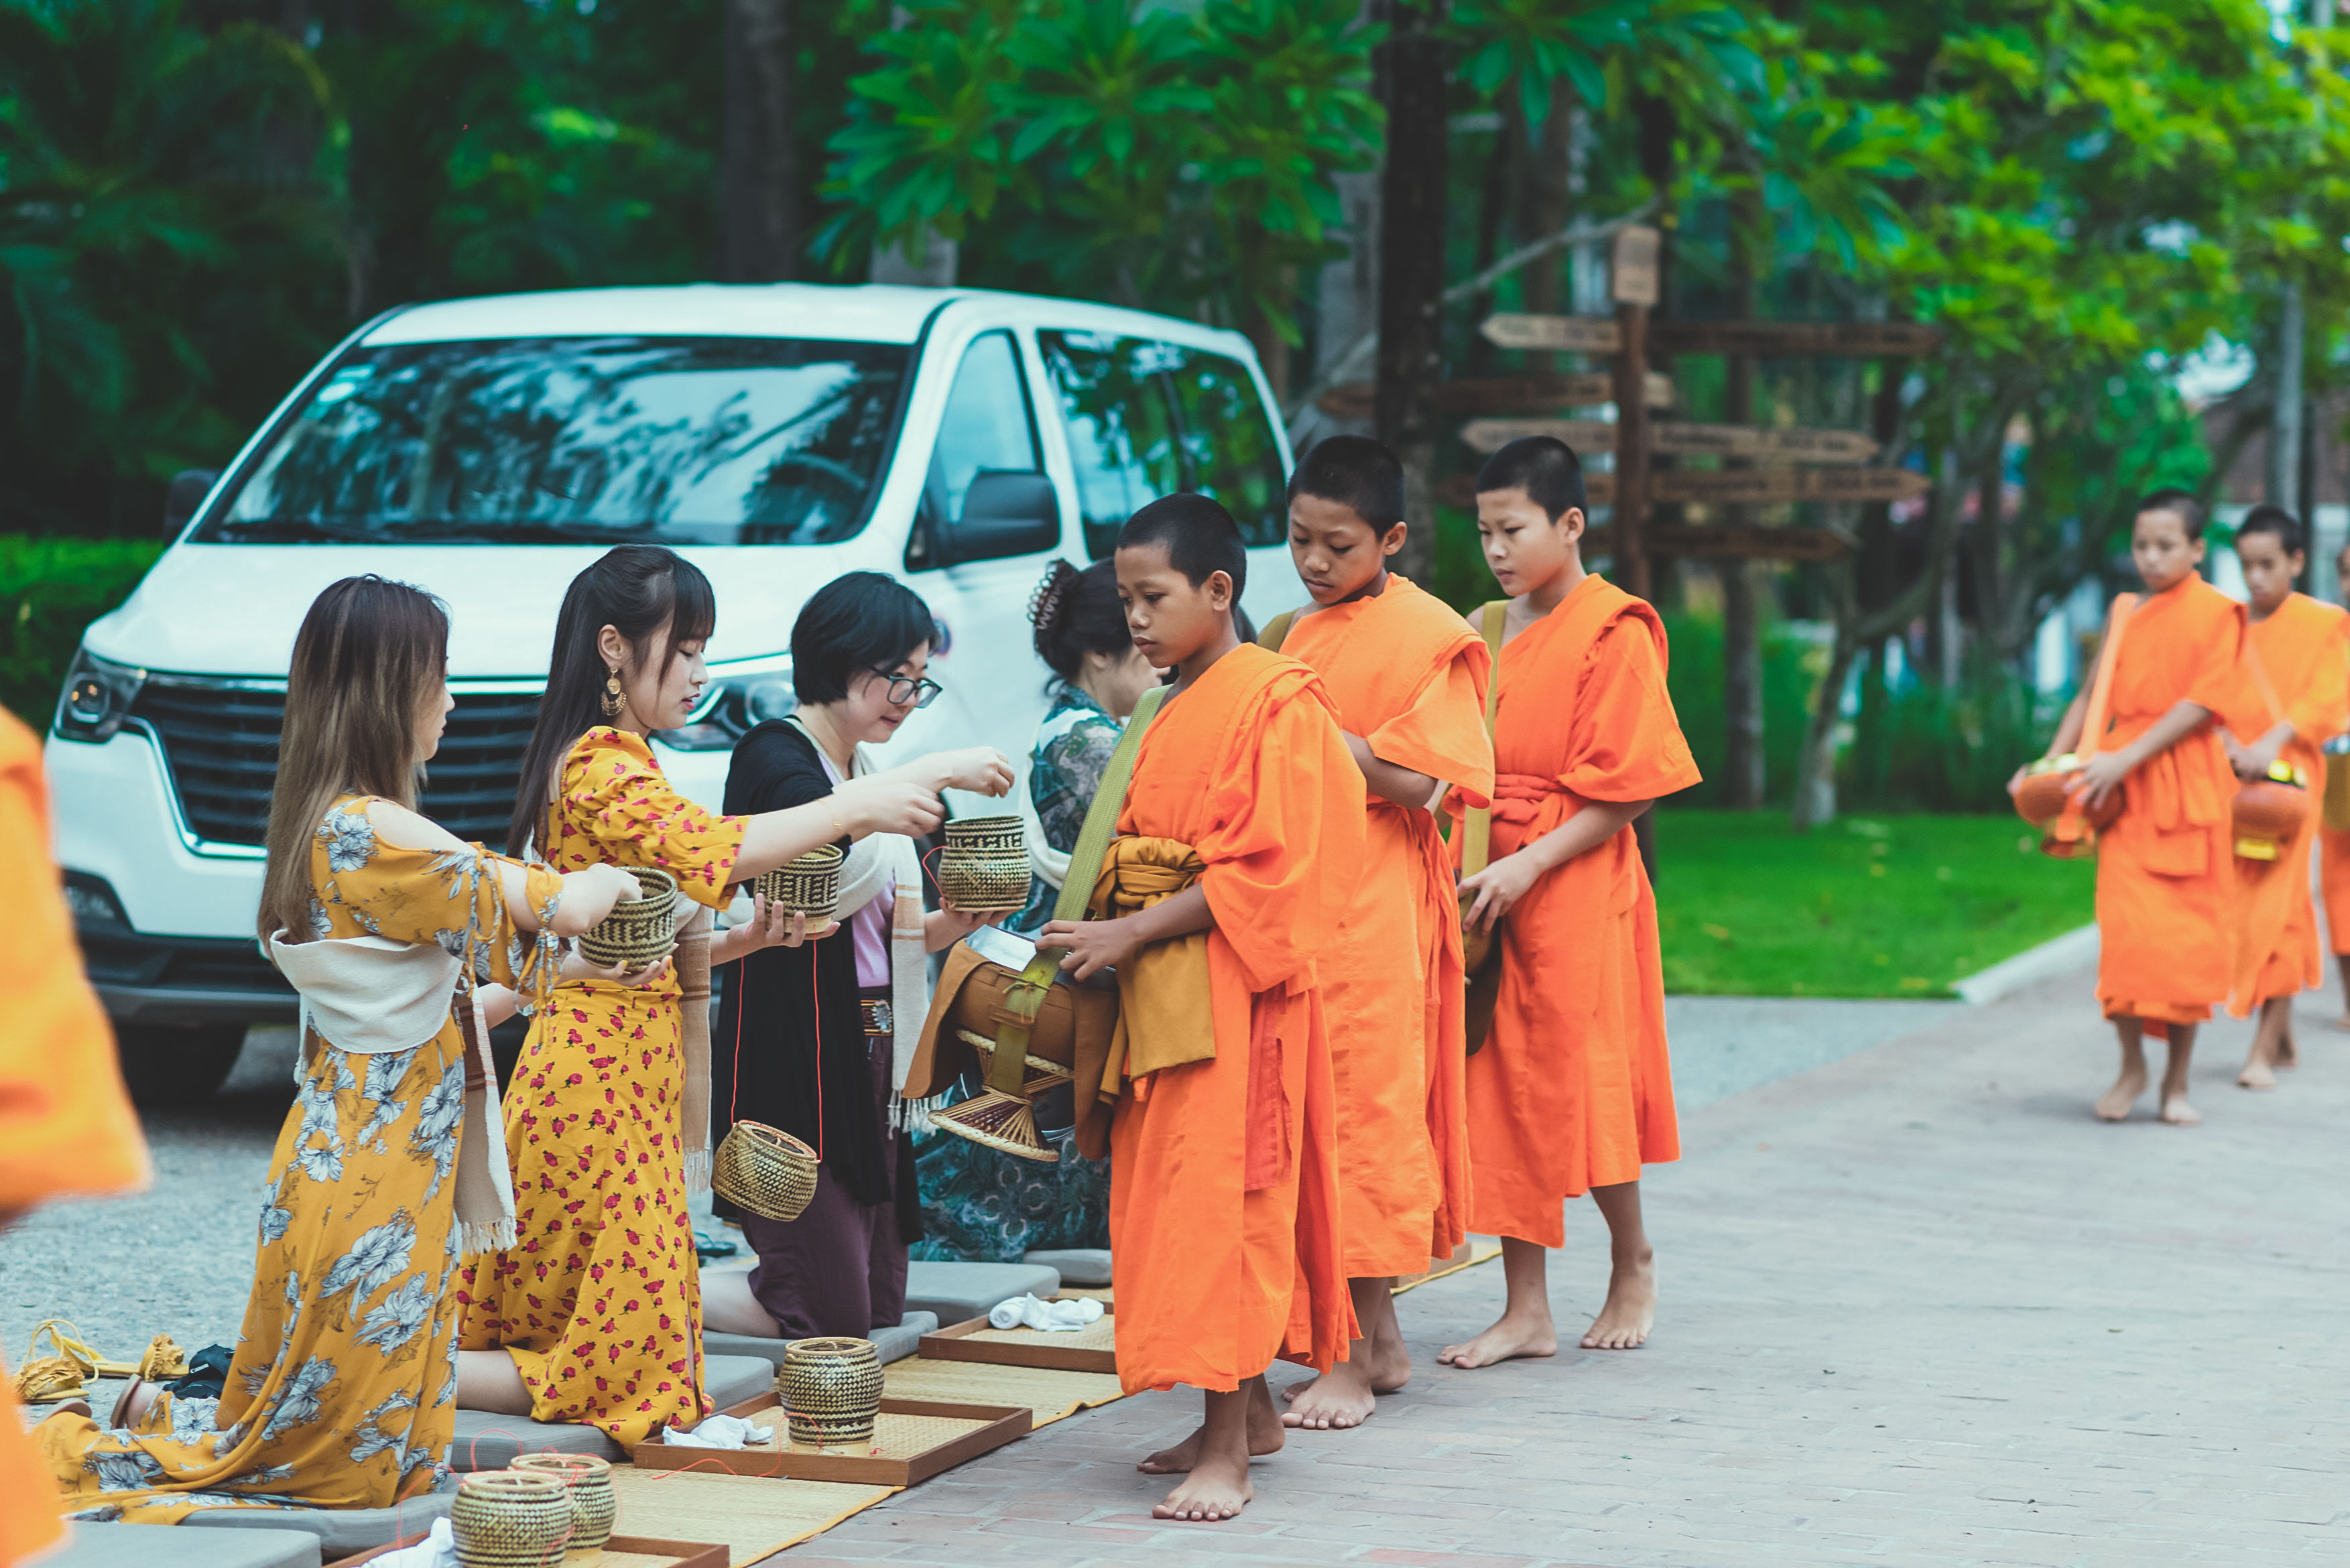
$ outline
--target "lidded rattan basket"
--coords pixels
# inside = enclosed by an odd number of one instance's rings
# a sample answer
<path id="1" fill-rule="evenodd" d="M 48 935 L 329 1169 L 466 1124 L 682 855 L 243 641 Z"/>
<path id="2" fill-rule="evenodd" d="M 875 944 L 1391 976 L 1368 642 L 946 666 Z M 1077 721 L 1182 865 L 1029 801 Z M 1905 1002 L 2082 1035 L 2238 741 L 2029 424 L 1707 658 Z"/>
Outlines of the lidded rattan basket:
<path id="1" fill-rule="evenodd" d="M 806 916 L 811 927 L 831 919 L 837 910 L 840 897 L 845 855 L 837 846 L 825 845 L 757 877 L 754 882 L 754 893 L 765 898 L 772 908 Z"/>
<path id="2" fill-rule="evenodd" d="M 1025 905 L 1031 893 L 1031 870 L 1022 818 L 1015 815 L 947 821 L 943 827 L 943 845 L 936 874 L 941 897 L 963 910 L 1014 909 Z"/>
<path id="3" fill-rule="evenodd" d="M 455 1555 L 462 1568 L 548 1568 L 562 1559 L 573 1527 L 574 1505 L 564 1480 L 558 1476 L 515 1470 L 473 1473 L 463 1478 L 450 1514 Z"/>
<path id="4" fill-rule="evenodd" d="M 743 1120 L 734 1122 L 718 1146 L 712 1164 L 713 1191 L 743 1210 L 767 1220 L 786 1222 L 798 1219 L 815 1195 L 819 1160 L 815 1150 L 795 1137 L 760 1122 Z"/>
<path id="5" fill-rule="evenodd" d="M 552 1475 L 566 1483 L 572 1510 L 572 1523 L 566 1553 L 575 1561 L 581 1552 L 600 1552 L 613 1533 L 619 1510 L 608 1461 L 594 1455 L 558 1453 L 537 1453 L 520 1455 L 510 1463 L 510 1471 Z"/>
<path id="6" fill-rule="evenodd" d="M 618 902 L 606 918 L 577 939 L 579 953 L 589 961 L 606 968 L 619 963 L 636 970 L 658 961 L 675 950 L 677 881 L 669 872 L 649 867 L 627 867 L 642 890 L 639 898 Z"/>
<path id="7" fill-rule="evenodd" d="M 776 1377 L 775 1388 L 785 1407 L 791 1441 L 801 1446 L 828 1446 L 870 1442 L 884 1387 L 884 1375 L 877 1347 L 871 1340 L 850 1337 L 802 1338 L 789 1346 Z"/>

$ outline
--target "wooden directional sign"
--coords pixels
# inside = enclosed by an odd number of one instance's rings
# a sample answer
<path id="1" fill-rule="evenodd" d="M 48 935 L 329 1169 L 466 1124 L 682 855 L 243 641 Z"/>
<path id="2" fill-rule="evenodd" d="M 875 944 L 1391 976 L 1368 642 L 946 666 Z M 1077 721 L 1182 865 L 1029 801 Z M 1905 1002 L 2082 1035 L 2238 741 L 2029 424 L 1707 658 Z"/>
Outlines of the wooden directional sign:
<path id="1" fill-rule="evenodd" d="M 1564 441 L 1579 454 L 1615 451 L 1619 427 L 1609 421 L 1547 419 L 1488 419 L 1471 421 L 1461 430 L 1461 439 L 1473 450 L 1490 454 L 1512 441 L 1530 436 L 1549 436 Z"/>
<path id="2" fill-rule="evenodd" d="M 1467 417 L 1595 406 L 1613 400 L 1613 377 L 1601 371 L 1463 379 L 1441 383 L 1437 389 L 1437 406 L 1441 411 Z M 1322 394 L 1315 401 L 1321 411 L 1334 419 L 1368 421 L 1375 414 L 1375 383 L 1364 381 L 1341 384 Z M 1650 408 L 1671 408 L 1676 391 L 1669 378 L 1651 372 L 1645 387 Z"/>
<path id="3" fill-rule="evenodd" d="M 1479 330 L 1497 347 L 1512 349 L 1583 352 L 1596 354 L 1615 354 L 1621 349 L 1621 335 L 1617 321 L 1607 317 L 1498 313 L 1486 318 Z"/>
<path id="4" fill-rule="evenodd" d="M 1661 236 L 1658 229 L 1645 225 L 1628 225 L 1617 232 L 1611 249 L 1610 283 L 1611 297 L 1616 303 L 1654 306 L 1660 301 L 1659 261 Z"/>
<path id="5" fill-rule="evenodd" d="M 1931 483 L 1922 474 L 1898 468 L 1814 468 L 1811 469 L 1764 469 L 1713 472 L 1678 470 L 1656 473 L 1651 482 L 1655 500 L 1666 502 L 1762 504 L 1806 501 L 1878 503 L 1897 501 L 1927 493 Z"/>
<path id="6" fill-rule="evenodd" d="M 1654 347 L 1662 353 L 1731 354 L 1766 358 L 1811 356 L 1868 357 L 1911 357 L 1931 353 L 1941 346 L 1945 334 L 1937 327 L 1912 322 L 1809 323 L 1761 321 L 1700 322 L 1659 319 L 1650 328 Z M 1531 322 L 1562 318 L 1521 317 Z"/>
<path id="7" fill-rule="evenodd" d="M 1731 457 L 1774 458 L 1818 462 L 1859 463 L 1876 456 L 1880 447 L 1870 436 L 1852 431 L 1659 421 L 1654 428 L 1652 451 L 1668 453 L 1710 453 Z"/>

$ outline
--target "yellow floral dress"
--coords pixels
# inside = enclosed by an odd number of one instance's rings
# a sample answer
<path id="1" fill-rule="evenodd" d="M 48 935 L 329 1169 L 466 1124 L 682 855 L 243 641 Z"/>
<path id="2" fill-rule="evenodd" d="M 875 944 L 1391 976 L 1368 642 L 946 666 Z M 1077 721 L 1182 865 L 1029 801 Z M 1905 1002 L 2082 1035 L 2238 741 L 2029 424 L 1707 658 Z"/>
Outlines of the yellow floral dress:
<path id="1" fill-rule="evenodd" d="M 507 1349 L 533 1398 L 533 1420 L 598 1426 L 628 1449 L 665 1426 L 693 1427 L 712 1411 L 702 1383 L 701 1298 L 681 1146 L 681 995 L 674 973 L 638 990 L 598 980 L 560 986 L 535 1022 L 503 1105 L 517 1211 L 517 1246 L 469 1261 L 459 1281 L 465 1350 Z M 688 897 L 714 909 L 725 899 L 746 819 L 712 814 L 675 793 L 641 738 L 620 730 L 592 729 L 568 753 L 541 842 L 546 857 L 565 873 L 598 862 L 670 870 Z"/>
<path id="2" fill-rule="evenodd" d="M 262 1210 L 255 1278 L 224 1394 L 218 1400 L 161 1395 L 137 1427 L 110 1430 L 84 1417 L 57 1415 L 33 1434 L 72 1518 L 170 1524 L 195 1508 L 380 1508 L 430 1491 L 445 1474 L 453 1429 L 457 1304 L 448 1293 L 458 1261 L 454 1176 L 465 1097 L 465 1040 L 453 1016 L 431 1042 L 409 1051 L 355 1055 L 307 1038 L 298 1094 L 275 1148 L 272 1183 Z M 311 938 L 380 937 L 463 951 L 470 937 L 480 979 L 525 989 L 552 974 L 558 950 L 512 927 L 493 855 L 473 845 L 463 851 L 402 850 L 377 839 L 365 796 L 348 795 L 328 809 L 313 842 Z M 544 927 L 561 893 L 556 872 L 528 868 L 528 900 Z"/>

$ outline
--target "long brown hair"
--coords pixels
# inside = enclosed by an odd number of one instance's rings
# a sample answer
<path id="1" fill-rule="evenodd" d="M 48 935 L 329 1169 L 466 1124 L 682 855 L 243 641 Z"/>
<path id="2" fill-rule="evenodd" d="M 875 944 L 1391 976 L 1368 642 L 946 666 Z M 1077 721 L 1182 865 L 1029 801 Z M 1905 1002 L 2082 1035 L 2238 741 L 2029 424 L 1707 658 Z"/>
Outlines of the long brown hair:
<path id="1" fill-rule="evenodd" d="M 309 909 L 314 897 L 311 852 L 314 836 L 333 800 L 345 794 L 376 794 L 413 809 L 422 784 L 423 770 L 416 760 L 418 729 L 427 703 L 444 680 L 449 621 L 444 605 L 415 587 L 369 575 L 341 579 L 322 591 L 305 616 L 293 651 L 266 837 L 266 865 L 256 929 L 265 941 L 282 928 L 296 941 L 309 940 Z"/>

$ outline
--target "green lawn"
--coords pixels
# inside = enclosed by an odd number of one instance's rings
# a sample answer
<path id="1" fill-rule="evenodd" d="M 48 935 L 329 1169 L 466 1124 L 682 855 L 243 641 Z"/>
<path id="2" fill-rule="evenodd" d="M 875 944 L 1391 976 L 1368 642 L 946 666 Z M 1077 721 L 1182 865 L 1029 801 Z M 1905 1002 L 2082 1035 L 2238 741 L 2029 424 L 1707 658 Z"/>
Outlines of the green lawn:
<path id="1" fill-rule="evenodd" d="M 1898 815 L 1849 817 L 1806 835 L 1790 831 L 1783 815 L 1667 809 L 1656 813 L 1663 969 L 1668 992 L 1709 994 L 1941 997 L 1951 982 L 2093 919 L 2094 864 L 2044 857 L 2022 824 L 2012 816 Z"/>

